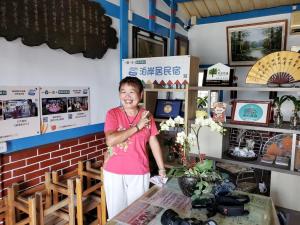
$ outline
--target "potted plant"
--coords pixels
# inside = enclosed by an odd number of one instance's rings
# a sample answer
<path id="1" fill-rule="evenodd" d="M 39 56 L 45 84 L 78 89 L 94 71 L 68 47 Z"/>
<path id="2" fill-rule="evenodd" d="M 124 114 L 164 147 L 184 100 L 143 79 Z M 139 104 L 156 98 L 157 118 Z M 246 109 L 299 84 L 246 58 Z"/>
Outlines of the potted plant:
<path id="1" fill-rule="evenodd" d="M 205 115 L 207 118 L 207 112 L 204 110 L 207 106 L 208 102 L 207 98 L 209 97 L 207 96 L 203 96 L 205 97 L 197 97 L 197 103 L 196 118 L 201 117 L 205 114 L 202 113 L 206 113 L 206 115 Z"/>
<path id="2" fill-rule="evenodd" d="M 287 100 L 289 100 L 289 96 L 285 95 L 284 95 L 280 97 L 276 97 L 274 100 L 273 104 L 275 109 L 274 114 L 274 120 L 275 126 L 281 127 L 280 126 L 282 125 L 283 121 L 283 117 L 281 111 L 281 107 L 283 103 Z"/>
<path id="3" fill-rule="evenodd" d="M 298 113 L 300 110 L 300 100 L 298 99 L 294 96 L 288 96 L 288 99 L 292 101 L 294 106 L 294 108 L 292 116 L 290 118 L 290 125 L 292 128 L 296 128 L 298 124 L 300 119 L 299 118 Z"/>

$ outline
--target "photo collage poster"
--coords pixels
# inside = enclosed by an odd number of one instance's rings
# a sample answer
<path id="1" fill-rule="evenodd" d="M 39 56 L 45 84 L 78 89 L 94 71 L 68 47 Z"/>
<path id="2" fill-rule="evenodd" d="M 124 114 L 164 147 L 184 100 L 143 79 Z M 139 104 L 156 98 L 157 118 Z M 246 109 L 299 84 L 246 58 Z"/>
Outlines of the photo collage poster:
<path id="1" fill-rule="evenodd" d="M 89 95 L 89 87 L 83 87 L 73 88 L 68 87 L 64 88 L 60 87 L 59 88 L 53 87 L 42 87 L 40 91 L 41 125 L 41 133 L 47 133 L 65 129 L 73 128 L 90 124 Z"/>
<path id="2" fill-rule="evenodd" d="M 39 87 L 12 87 L 0 86 L 0 125 L 2 129 L 0 129 L 0 142 L 6 141 L 19 138 L 36 135 L 40 134 L 40 120 L 38 107 L 39 107 Z"/>

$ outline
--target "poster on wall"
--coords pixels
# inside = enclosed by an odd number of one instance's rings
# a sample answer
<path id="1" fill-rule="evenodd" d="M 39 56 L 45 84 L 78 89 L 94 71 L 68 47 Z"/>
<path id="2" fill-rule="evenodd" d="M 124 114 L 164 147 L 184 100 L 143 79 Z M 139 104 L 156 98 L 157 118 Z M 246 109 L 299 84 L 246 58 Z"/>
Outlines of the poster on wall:
<path id="1" fill-rule="evenodd" d="M 90 119 L 89 88 L 87 87 L 42 87 L 40 90 L 41 126 L 41 133 L 47 133 L 76 127 L 88 125 L 90 123 Z"/>
<path id="2" fill-rule="evenodd" d="M 40 123 L 38 106 L 39 106 L 39 87 L 15 87 L 11 86 L 11 87 L 0 86 L 0 126 L 6 129 L 0 129 L 0 142 L 8 141 L 9 140 L 31 136 L 40 134 Z"/>
<path id="3" fill-rule="evenodd" d="M 143 84 L 157 84 L 167 88 L 184 88 L 189 82 L 190 66 L 191 60 L 191 56 L 187 55 L 183 56 L 178 56 L 160 57 L 142 58 L 122 59 L 122 77 L 132 76 L 137 77 L 142 80 Z"/>

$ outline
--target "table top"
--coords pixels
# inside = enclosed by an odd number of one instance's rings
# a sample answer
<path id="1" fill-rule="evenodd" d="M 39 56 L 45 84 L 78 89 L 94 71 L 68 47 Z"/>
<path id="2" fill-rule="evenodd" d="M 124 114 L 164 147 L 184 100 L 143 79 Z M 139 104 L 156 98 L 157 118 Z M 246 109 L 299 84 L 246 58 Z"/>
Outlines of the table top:
<path id="1" fill-rule="evenodd" d="M 172 179 L 162 188 L 155 186 L 151 187 L 147 192 L 107 223 L 109 225 L 157 225 L 161 224 L 160 220 L 162 215 L 165 210 L 171 208 L 179 214 L 182 218 L 189 217 L 193 217 L 205 221 L 208 219 L 206 215 L 207 211 L 204 209 L 201 210 L 197 209 L 192 209 L 191 204 L 191 199 L 182 194 L 178 186 L 176 179 Z M 213 217 L 209 218 L 216 221 L 220 225 L 230 225 L 234 224 L 243 225 L 279 225 L 275 209 L 271 198 L 264 196 L 246 193 L 250 198 L 250 203 L 246 204 L 245 207 L 250 212 L 248 216 L 228 217 L 224 216 L 218 213 Z"/>

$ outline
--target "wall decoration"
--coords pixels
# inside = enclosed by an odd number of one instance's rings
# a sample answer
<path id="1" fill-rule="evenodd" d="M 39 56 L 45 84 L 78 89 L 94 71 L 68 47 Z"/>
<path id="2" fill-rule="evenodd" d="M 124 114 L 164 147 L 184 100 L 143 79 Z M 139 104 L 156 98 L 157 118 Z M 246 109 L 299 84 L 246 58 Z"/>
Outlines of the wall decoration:
<path id="1" fill-rule="evenodd" d="M 132 34 L 133 53 L 133 57 L 136 58 L 152 57 L 167 56 L 167 38 L 160 36 L 150 32 L 137 27 L 133 27 Z"/>
<path id="2" fill-rule="evenodd" d="M 111 18 L 105 15 L 105 12 L 99 3 L 86 0 L 31 0 L 0 0 L 0 13 L 1 17 L 0 28 L 0 36 L 5 37 L 9 42 L 21 37 L 24 44 L 30 46 L 37 46 L 45 43 L 51 48 L 56 49 L 60 48 L 69 53 L 69 54 L 82 53 L 85 57 L 94 59 L 97 58 L 102 58 L 106 51 L 110 48 L 116 49 L 118 41 L 115 29 L 111 27 L 112 22 Z"/>
<path id="3" fill-rule="evenodd" d="M 72 87 L 74 88 L 66 87 L 57 88 L 51 87 L 42 87 L 40 91 L 41 101 L 40 105 L 41 111 L 41 133 L 47 133 L 55 131 L 77 127 L 87 125 L 90 123 L 90 115 L 89 92 L 89 87 Z"/>
<path id="4" fill-rule="evenodd" d="M 234 100 L 233 103 L 231 118 L 231 123 L 240 124 L 259 125 L 268 126 L 269 122 L 270 113 L 270 109 L 271 105 L 269 101 L 261 101 L 239 100 Z"/>
<path id="5" fill-rule="evenodd" d="M 205 70 L 204 69 L 204 73 L 203 86 L 232 86 L 234 74 L 234 69 L 232 69 L 229 67 L 221 63 L 218 63 L 214 65 L 207 68 L 209 69 Z"/>
<path id="6" fill-rule="evenodd" d="M 177 43 L 176 48 L 176 55 L 189 55 L 189 40 L 187 38 L 180 36 L 179 36 L 177 37 L 176 38 Z"/>
<path id="7" fill-rule="evenodd" d="M 155 84 L 167 88 L 184 88 L 189 83 L 190 75 L 191 62 L 192 60 L 191 56 L 171 56 L 167 57 L 158 57 L 130 59 L 122 59 L 122 77 L 130 76 L 134 76 L 140 78 L 144 84 Z"/>
<path id="8" fill-rule="evenodd" d="M 296 52 L 286 51 L 281 51 L 279 52 L 275 52 L 268 55 L 259 60 L 250 70 L 247 75 L 246 79 L 246 83 L 251 84 L 260 84 L 277 85 L 279 86 L 299 81 L 300 79 L 300 53 Z"/>
<path id="9" fill-rule="evenodd" d="M 174 118 L 180 115 L 181 111 L 182 105 L 183 100 L 171 100 L 161 99 L 157 99 L 156 103 L 155 114 L 155 118 Z"/>
<path id="10" fill-rule="evenodd" d="M 227 40 L 228 62 L 229 66 L 246 66 L 253 65 L 256 61 L 264 56 L 277 51 L 285 50 L 286 46 L 287 30 L 287 20 L 277 20 L 279 21 L 263 22 L 264 23 L 247 24 L 227 27 Z"/>
<path id="11" fill-rule="evenodd" d="M 39 101 L 39 91 L 38 87 L 4 87 L 3 85 L 0 89 L 0 125 L 3 129 L 0 129 L 0 142 L 36 135 L 40 133 L 40 120 L 38 111 Z"/>
<path id="12" fill-rule="evenodd" d="M 226 106 L 227 104 L 223 102 L 215 102 L 213 105 L 213 117 L 212 117 L 215 122 L 219 122 L 223 123 L 226 122 L 226 114 L 225 116 Z"/>

